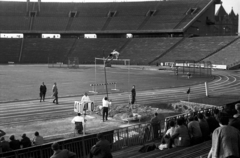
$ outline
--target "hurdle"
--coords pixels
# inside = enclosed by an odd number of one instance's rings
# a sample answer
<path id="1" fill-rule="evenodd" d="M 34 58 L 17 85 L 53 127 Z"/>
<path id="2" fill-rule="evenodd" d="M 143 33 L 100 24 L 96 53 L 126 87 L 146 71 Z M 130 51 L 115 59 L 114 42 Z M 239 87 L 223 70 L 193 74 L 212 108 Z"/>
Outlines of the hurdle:
<path id="1" fill-rule="evenodd" d="M 99 93 L 97 91 L 97 87 L 100 86 L 105 86 L 106 84 L 105 83 L 102 83 L 98 84 L 90 84 L 90 87 L 92 87 L 92 90 L 88 92 L 93 93 Z M 113 82 L 111 83 L 107 83 L 108 86 L 109 85 L 114 85 L 114 88 L 110 90 L 116 91 L 119 91 L 119 89 L 117 89 L 117 82 Z"/>

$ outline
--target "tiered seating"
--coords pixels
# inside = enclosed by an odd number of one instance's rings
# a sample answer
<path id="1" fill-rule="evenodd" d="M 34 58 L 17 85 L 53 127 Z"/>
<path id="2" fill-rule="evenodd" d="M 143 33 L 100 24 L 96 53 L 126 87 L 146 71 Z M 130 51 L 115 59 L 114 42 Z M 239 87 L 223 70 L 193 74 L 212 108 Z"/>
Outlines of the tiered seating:
<path id="1" fill-rule="evenodd" d="M 60 62 L 67 61 L 66 56 L 72 45 L 74 41 L 74 39 L 25 39 L 21 62 L 24 63 L 48 63 L 49 58 L 51 61 Z"/>
<path id="2" fill-rule="evenodd" d="M 71 10 L 76 11 L 78 11 L 77 17 L 107 17 L 108 12 L 112 10 L 114 10 L 115 4 L 116 3 L 77 3 L 79 4 L 75 4 L 74 9 Z"/>
<path id="3" fill-rule="evenodd" d="M 27 7 L 26 3 L 18 2 L 8 2 L 0 1 L 0 16 L 25 16 L 27 12 L 27 8 L 26 5 Z"/>
<path id="4" fill-rule="evenodd" d="M 158 56 L 163 53 L 172 46 L 180 40 L 182 38 L 132 38 L 131 41 L 125 48 L 121 54 L 120 58 L 126 58 L 131 59 L 131 64 L 143 64 L 145 65 L 152 60 Z"/>
<path id="5" fill-rule="evenodd" d="M 74 30 L 78 31 L 76 30 L 91 31 L 97 31 L 101 30 L 107 19 L 107 17 L 76 17 L 78 18 L 74 18 L 71 26 L 70 30 Z"/>
<path id="6" fill-rule="evenodd" d="M 146 18 L 143 16 L 126 16 L 118 17 L 119 16 L 112 18 L 110 23 L 109 24 L 107 28 L 107 30 L 136 30 L 143 21 Z"/>
<path id="7" fill-rule="evenodd" d="M 144 27 L 140 29 L 145 30 L 149 30 L 168 29 L 172 29 L 179 23 L 180 23 L 183 18 L 185 18 L 184 22 L 184 25 L 182 25 L 178 28 L 181 28 L 191 20 L 194 16 L 189 15 L 187 19 L 186 17 L 185 19 L 186 13 L 190 8 L 193 8 L 198 7 L 198 9 L 195 15 L 209 2 L 209 0 L 205 0 L 197 1 L 193 0 L 195 1 L 169 1 L 159 2 L 155 16 L 150 18 L 144 26 Z"/>
<path id="8" fill-rule="evenodd" d="M 33 30 L 45 30 L 49 31 L 56 30 L 65 31 L 70 11 L 76 11 L 77 13 L 75 18 L 73 19 L 72 26 L 69 25 L 69 30 L 79 31 L 100 30 L 104 27 L 104 31 L 113 30 L 134 30 L 138 29 L 145 30 L 151 30 L 172 29 L 176 26 L 179 26 L 176 28 L 181 28 L 191 20 L 196 15 L 184 17 L 190 7 L 199 7 L 198 12 L 211 0 L 185 0 L 183 1 L 170 1 L 148 2 L 107 3 L 41 3 L 39 7 L 38 3 L 34 2 L 29 3 L 29 11 L 37 11 L 37 16 L 33 22 Z M 0 16 L 4 16 L 0 18 L 0 29 L 7 30 L 28 30 L 29 22 L 26 3 L 18 2 L 0 2 Z M 108 25 L 104 25 L 106 21 L 109 11 L 116 11 L 116 15 L 111 18 Z M 149 10 L 156 10 L 156 14 L 145 21 L 146 15 Z M 37 9 L 40 8 L 40 11 Z"/>
<path id="9" fill-rule="evenodd" d="M 101 58 L 103 57 L 107 57 L 113 49 L 119 50 L 124 43 L 125 43 L 127 39 L 118 39 L 104 38 L 102 38 L 97 39 L 79 39 L 77 42 L 75 50 L 72 52 L 71 56 L 74 57 L 79 57 L 79 62 L 83 64 L 94 64 L 95 57 Z M 98 63 L 101 64 L 103 63 Z"/>
<path id="10" fill-rule="evenodd" d="M 0 14 L 0 29 L 3 30 L 28 30 L 28 29 L 30 18 L 21 16 L 1 16 Z"/>
<path id="11" fill-rule="evenodd" d="M 182 28 L 188 24 L 194 17 L 194 16 L 200 12 L 201 10 L 202 9 L 206 6 L 209 1 L 202 0 L 198 0 L 200 1 L 194 6 L 193 4 L 191 7 L 196 8 L 198 8 L 194 14 L 194 15 L 189 14 L 191 15 L 186 15 L 175 29 Z"/>
<path id="12" fill-rule="evenodd" d="M 197 61 L 205 57 L 209 54 L 210 54 L 214 51 L 224 46 L 236 38 L 237 37 L 229 36 L 224 36 L 220 37 L 203 37 L 187 38 L 183 41 L 177 46 L 176 47 L 161 58 L 160 57 L 159 61 L 169 62 L 173 62 L 176 60 L 193 60 Z"/>
<path id="13" fill-rule="evenodd" d="M 208 57 L 209 58 L 204 59 L 204 61 L 211 61 L 213 64 L 226 65 L 232 64 L 240 61 L 240 52 L 239 54 L 240 48 L 240 39 L 239 39 L 227 47 L 221 50 L 213 55 Z"/>
<path id="14" fill-rule="evenodd" d="M 117 16 L 145 16 L 148 11 L 149 10 L 155 8 L 155 6 L 159 3 L 157 2 L 143 2 L 139 3 L 133 2 L 128 2 L 127 4 L 125 3 L 117 3 L 117 6 L 115 10 L 117 10 Z"/>
<path id="15" fill-rule="evenodd" d="M 33 26 L 32 30 L 37 30 L 41 31 L 42 29 L 42 31 L 46 30 L 51 31 L 61 31 L 65 30 L 66 27 L 69 19 L 68 17 L 36 17 L 34 20 Z"/>
<path id="16" fill-rule="evenodd" d="M 21 45 L 21 39 L 4 39 L 0 38 L 0 63 L 17 62 L 18 62 L 19 56 Z"/>
<path id="17" fill-rule="evenodd" d="M 57 17 L 55 16 L 62 17 L 68 17 L 69 11 L 71 11 L 75 4 L 73 3 L 41 3 L 40 9 L 39 16 L 46 17 Z M 37 11 L 37 7 L 33 8 Z M 37 3 L 36 4 L 37 6 Z"/>

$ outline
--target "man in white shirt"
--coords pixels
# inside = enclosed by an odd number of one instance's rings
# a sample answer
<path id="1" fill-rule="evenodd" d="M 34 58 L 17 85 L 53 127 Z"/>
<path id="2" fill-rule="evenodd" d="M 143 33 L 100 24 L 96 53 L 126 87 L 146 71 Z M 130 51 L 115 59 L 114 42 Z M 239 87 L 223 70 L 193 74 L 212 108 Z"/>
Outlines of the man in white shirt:
<path id="1" fill-rule="evenodd" d="M 83 105 L 83 109 L 87 110 L 88 108 L 88 103 L 91 103 L 92 102 L 89 97 L 88 94 L 89 93 L 85 93 L 81 99 L 81 104 Z"/>
<path id="2" fill-rule="evenodd" d="M 89 99 L 88 93 L 85 93 L 81 99 L 81 103 L 87 103 L 91 102 L 90 97 Z"/>
<path id="3" fill-rule="evenodd" d="M 103 118 L 103 123 L 104 121 L 104 119 L 105 117 L 107 122 L 108 118 L 107 120 L 108 117 L 108 113 L 109 105 L 111 105 L 111 102 L 107 100 L 109 99 L 106 97 L 104 97 L 102 101 L 102 102 L 103 116 L 102 114 Z"/>
<path id="4" fill-rule="evenodd" d="M 120 53 L 115 50 L 114 50 L 109 54 L 109 58 L 113 59 L 114 55 L 116 58 L 117 60 L 118 58 L 120 54 Z"/>
<path id="5" fill-rule="evenodd" d="M 76 130 L 78 134 L 82 134 L 83 132 L 83 127 L 85 120 L 84 121 L 83 116 L 82 118 L 80 113 L 78 113 L 77 116 L 74 117 L 71 122 L 74 124 L 75 124 L 75 130 Z"/>

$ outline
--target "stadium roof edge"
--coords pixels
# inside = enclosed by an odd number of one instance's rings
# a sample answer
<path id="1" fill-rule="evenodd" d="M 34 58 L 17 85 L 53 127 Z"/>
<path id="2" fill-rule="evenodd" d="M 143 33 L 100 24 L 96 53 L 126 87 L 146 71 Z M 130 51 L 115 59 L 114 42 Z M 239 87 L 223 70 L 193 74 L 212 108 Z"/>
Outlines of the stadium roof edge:
<path id="1" fill-rule="evenodd" d="M 215 0 L 211 0 L 197 15 L 183 28 L 183 32 L 184 32 L 198 19 L 204 12 L 205 11 L 214 3 L 215 3 Z"/>

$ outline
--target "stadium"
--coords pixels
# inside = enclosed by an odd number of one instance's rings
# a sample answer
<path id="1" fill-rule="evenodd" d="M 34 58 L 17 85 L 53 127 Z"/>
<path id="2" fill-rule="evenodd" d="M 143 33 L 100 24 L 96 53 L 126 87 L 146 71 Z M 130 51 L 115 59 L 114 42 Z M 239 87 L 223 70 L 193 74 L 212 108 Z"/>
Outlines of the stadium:
<path id="1" fill-rule="evenodd" d="M 156 149 L 148 152 L 138 152 L 142 147 L 155 143 L 158 148 L 165 133 L 170 127 L 170 122 L 183 118 L 187 124 L 192 116 L 208 113 L 213 117 L 216 109 L 226 112 L 231 119 L 236 112 L 234 108 L 239 101 L 239 71 L 240 63 L 239 52 L 240 48 L 239 27 L 239 15 L 234 12 L 234 5 L 231 12 L 227 13 L 221 0 L 172 0 L 129 2 L 81 2 L 76 3 L 44 2 L 40 0 L 33 2 L 29 0 L 23 2 L 9 1 L 0 1 L 0 126 L 0 130 L 4 131 L 0 142 L 0 158 L 50 158 L 53 154 L 51 146 L 54 141 L 58 141 L 61 149 L 67 149 L 75 153 L 77 158 L 83 158 L 88 157 L 92 146 L 97 142 L 97 134 L 102 132 L 111 145 L 111 150 L 114 158 L 133 158 L 137 157 L 146 158 L 199 158 L 207 157 L 212 145 L 212 139 L 186 147 L 178 147 L 165 150 Z M 94 104 L 94 114 L 90 112 L 83 116 L 87 118 L 87 130 L 81 135 L 74 134 L 70 120 L 76 115 L 74 111 L 76 101 L 80 101 L 82 96 L 87 91 Z M 14 134 L 18 140 L 24 132 L 31 137 L 35 131 L 39 131 L 46 141 L 42 144 L 20 149 L 4 151 L 2 145 L 3 134 L 6 139 Z M 102 103 L 102 99 L 106 96 L 111 99 L 112 103 L 109 122 L 102 122 L 101 111 L 95 111 Z M 136 86 L 136 106 L 130 113 L 126 112 L 129 107 L 129 98 L 133 84 Z M 59 89 L 59 105 L 52 103 L 52 85 L 56 82 Z M 47 87 L 46 102 L 39 102 L 39 87 L 43 81 Z M 159 122 L 154 127 L 150 120 L 156 112 L 159 112 Z M 118 51 L 120 56 L 109 59 L 112 51 Z M 157 137 L 154 129 L 157 128 Z"/>

